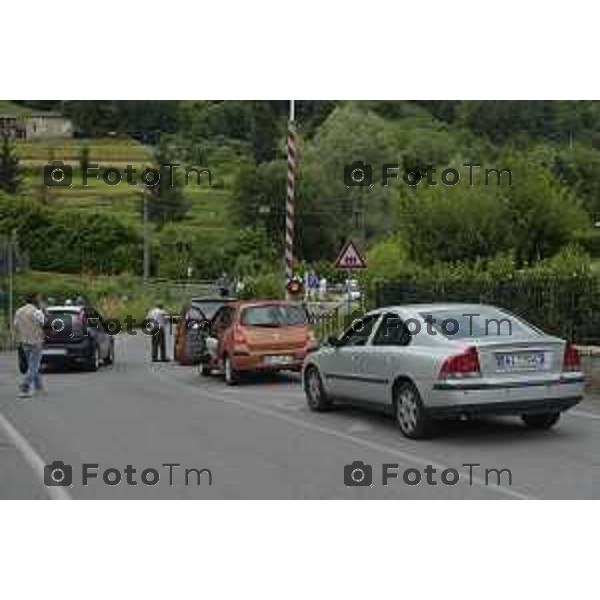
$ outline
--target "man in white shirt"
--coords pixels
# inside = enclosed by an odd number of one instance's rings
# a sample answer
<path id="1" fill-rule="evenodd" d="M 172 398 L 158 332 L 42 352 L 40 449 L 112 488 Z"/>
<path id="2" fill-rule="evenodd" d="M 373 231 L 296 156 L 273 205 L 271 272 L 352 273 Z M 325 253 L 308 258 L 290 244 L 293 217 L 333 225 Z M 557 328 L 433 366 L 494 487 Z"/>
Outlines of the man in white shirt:
<path id="1" fill-rule="evenodd" d="M 169 360 L 166 354 L 166 323 L 168 314 L 163 308 L 162 303 L 157 302 L 154 308 L 150 310 L 146 318 L 149 321 L 153 321 L 154 327 L 154 332 L 152 336 L 152 361 L 156 363 L 159 359 L 158 357 L 160 352 L 161 361 L 166 362 Z"/>
<path id="2" fill-rule="evenodd" d="M 326 300 L 327 292 L 327 279 L 324 277 L 322 277 L 319 282 L 319 299 L 320 301 L 324 301 Z"/>
<path id="3" fill-rule="evenodd" d="M 16 341 L 19 346 L 19 351 L 27 360 L 27 370 L 20 385 L 20 397 L 26 398 L 32 396 L 32 387 L 37 392 L 44 392 L 40 370 L 42 353 L 45 337 L 44 328 L 45 316 L 41 308 L 41 295 L 37 292 L 28 295 L 25 305 L 17 310 L 14 317 L 14 332 Z"/>

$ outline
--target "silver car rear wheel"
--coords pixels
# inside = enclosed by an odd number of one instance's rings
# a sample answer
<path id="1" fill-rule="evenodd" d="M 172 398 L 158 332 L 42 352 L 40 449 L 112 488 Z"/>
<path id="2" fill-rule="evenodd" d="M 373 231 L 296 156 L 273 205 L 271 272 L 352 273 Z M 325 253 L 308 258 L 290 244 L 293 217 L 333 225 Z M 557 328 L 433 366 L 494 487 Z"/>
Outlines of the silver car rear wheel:
<path id="1" fill-rule="evenodd" d="M 405 381 L 398 384 L 395 389 L 394 403 L 395 415 L 398 424 L 403 434 L 407 437 L 415 439 L 426 437 L 430 432 L 430 421 L 425 414 L 420 396 L 416 387 L 410 381 Z"/>
<path id="2" fill-rule="evenodd" d="M 549 413 L 526 415 L 528 414 L 522 415 L 522 419 L 527 426 L 532 429 L 549 429 L 555 425 L 560 419 L 560 413 L 556 413 Z"/>

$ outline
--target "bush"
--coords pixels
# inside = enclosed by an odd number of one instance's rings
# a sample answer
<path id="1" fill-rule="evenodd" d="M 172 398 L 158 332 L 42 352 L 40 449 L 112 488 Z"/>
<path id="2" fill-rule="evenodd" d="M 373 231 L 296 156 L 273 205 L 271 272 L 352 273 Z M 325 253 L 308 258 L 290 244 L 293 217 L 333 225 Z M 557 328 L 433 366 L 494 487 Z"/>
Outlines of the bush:
<path id="1" fill-rule="evenodd" d="M 152 251 L 157 260 L 159 276 L 175 279 L 186 279 L 188 266 L 193 267 L 193 278 L 198 279 L 215 279 L 223 272 L 235 275 L 252 275 L 269 270 L 276 259 L 274 248 L 262 229 L 242 228 L 234 233 L 217 230 L 200 230 L 182 225 L 171 224 L 165 227 L 157 237 L 157 242 Z"/>
<path id="2" fill-rule="evenodd" d="M 138 270 L 141 257 L 141 241 L 134 229 L 123 225 L 115 216 L 98 213 L 85 213 L 69 210 L 53 211 L 30 200 L 25 200 L 0 196 L 0 233 L 7 233 L 16 228 L 19 247 L 21 251 L 27 254 L 31 268 L 36 270 L 75 273 L 87 272 L 107 274 Z"/>
<path id="3" fill-rule="evenodd" d="M 600 278 L 591 268 L 589 257 L 576 247 L 568 247 L 550 258 L 540 262 L 531 268 L 516 270 L 513 256 L 509 254 L 500 255 L 488 261 L 445 263 L 437 263 L 426 269 L 414 264 L 412 272 L 406 271 L 404 278 L 395 281 L 385 280 L 373 281 L 370 288 L 371 302 L 378 306 L 408 303 L 425 303 L 438 301 L 494 304 L 510 310 L 528 320 L 547 332 L 580 342 L 600 342 Z"/>
<path id="4" fill-rule="evenodd" d="M 285 295 L 284 279 L 281 273 L 265 273 L 245 278 L 244 281 L 244 289 L 240 296 L 243 299 L 283 299 Z"/>
<path id="5" fill-rule="evenodd" d="M 414 271 L 414 267 L 409 259 L 406 245 L 399 236 L 390 236 L 374 245 L 367 253 L 366 259 L 368 266 L 367 272 L 360 279 L 369 281 L 376 280 L 396 280 L 405 278 L 409 272 Z"/>
<path id="6" fill-rule="evenodd" d="M 468 171 L 462 173 L 461 179 L 467 178 L 466 182 L 450 187 L 439 184 L 435 187 L 422 184 L 411 194 L 405 196 L 399 219 L 402 238 L 406 241 L 411 258 L 423 264 L 439 261 L 456 261 L 488 259 L 499 253 L 514 250 L 517 265 L 523 266 L 553 255 L 564 246 L 573 241 L 589 226 L 587 217 L 577 198 L 557 181 L 547 168 L 526 155 L 510 155 L 498 160 L 498 169 L 511 169 L 512 185 L 508 183 L 508 174 L 504 174 L 500 185 L 496 185 L 493 174 L 489 184 L 483 182 L 483 176 L 474 175 L 474 186 L 468 183 Z"/>
<path id="7" fill-rule="evenodd" d="M 158 301 L 162 302 L 166 310 L 179 313 L 186 291 L 173 292 L 167 284 L 145 287 L 140 278 L 126 273 L 118 276 L 77 276 L 68 274 L 50 273 L 30 271 L 30 272 L 18 274 L 15 279 L 15 308 L 24 302 L 26 295 L 32 291 L 40 291 L 46 304 L 62 304 L 68 299 L 73 300 L 79 296 L 94 305 L 105 318 L 117 318 L 123 323 L 127 316 L 131 316 L 140 325 L 150 308 Z"/>

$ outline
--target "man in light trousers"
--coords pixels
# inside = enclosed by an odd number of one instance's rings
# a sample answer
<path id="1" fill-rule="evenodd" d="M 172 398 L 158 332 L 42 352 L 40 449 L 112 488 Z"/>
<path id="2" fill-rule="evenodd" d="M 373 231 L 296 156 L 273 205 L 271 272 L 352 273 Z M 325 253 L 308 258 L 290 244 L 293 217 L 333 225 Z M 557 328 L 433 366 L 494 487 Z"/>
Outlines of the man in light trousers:
<path id="1" fill-rule="evenodd" d="M 19 387 L 19 397 L 27 398 L 32 396 L 32 391 L 43 393 L 44 389 L 40 372 L 41 359 L 45 336 L 44 331 L 45 316 L 41 308 L 41 295 L 37 292 L 29 294 L 24 305 L 16 311 L 14 319 L 14 333 L 21 352 L 27 360 L 27 369 Z"/>

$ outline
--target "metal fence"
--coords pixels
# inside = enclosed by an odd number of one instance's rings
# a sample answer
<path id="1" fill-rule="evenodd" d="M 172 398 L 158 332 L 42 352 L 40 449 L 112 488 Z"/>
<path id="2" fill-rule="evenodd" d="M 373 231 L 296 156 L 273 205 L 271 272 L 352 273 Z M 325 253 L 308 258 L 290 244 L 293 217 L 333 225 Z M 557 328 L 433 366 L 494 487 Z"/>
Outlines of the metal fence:
<path id="1" fill-rule="evenodd" d="M 530 281 L 468 282 L 392 282 L 378 285 L 375 291 L 374 300 L 376 306 L 412 303 L 446 302 L 458 302 L 491 304 L 507 309 L 549 333 L 570 339 L 581 344 L 600 344 L 600 284 L 596 277 L 572 278 L 565 279 L 551 278 Z"/>
<path id="2" fill-rule="evenodd" d="M 310 323 L 315 334 L 321 342 L 331 335 L 335 334 L 338 330 L 340 326 L 341 316 L 339 307 L 336 307 L 326 312 L 313 312 L 309 309 L 307 310 L 309 323 Z"/>
<path id="3" fill-rule="evenodd" d="M 320 341 L 325 341 L 330 335 L 338 335 L 351 324 L 353 320 L 362 316 L 365 311 L 365 306 L 364 299 L 352 302 L 349 306 L 348 301 L 343 301 L 335 305 L 326 307 L 308 304 L 306 307 L 309 322 L 315 334 Z"/>

